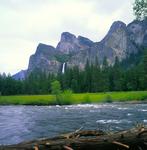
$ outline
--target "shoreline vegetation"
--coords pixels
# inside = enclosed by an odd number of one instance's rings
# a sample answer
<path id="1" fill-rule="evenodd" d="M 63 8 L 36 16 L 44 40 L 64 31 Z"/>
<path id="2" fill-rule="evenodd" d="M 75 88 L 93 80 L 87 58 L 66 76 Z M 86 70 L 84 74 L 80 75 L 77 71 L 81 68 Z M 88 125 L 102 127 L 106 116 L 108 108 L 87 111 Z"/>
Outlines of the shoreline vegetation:
<path id="1" fill-rule="evenodd" d="M 25 95 L 7 96 L 0 96 L 0 105 L 63 105 L 82 104 L 93 104 L 102 103 L 121 102 L 127 102 L 134 103 L 147 102 L 147 91 L 140 91 L 114 92 L 110 92 L 92 93 L 77 93 L 79 94 L 72 93 L 67 91 L 57 96 L 58 95 Z"/>

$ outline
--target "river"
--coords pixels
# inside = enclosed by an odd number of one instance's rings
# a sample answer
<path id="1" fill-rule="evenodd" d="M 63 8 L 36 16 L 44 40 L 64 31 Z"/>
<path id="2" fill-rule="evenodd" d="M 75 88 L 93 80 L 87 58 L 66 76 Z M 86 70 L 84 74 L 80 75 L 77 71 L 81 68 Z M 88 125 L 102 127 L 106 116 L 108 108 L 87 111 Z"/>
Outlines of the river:
<path id="1" fill-rule="evenodd" d="M 80 105 L 58 106 L 0 106 L 0 144 L 13 144 L 38 138 L 55 136 L 59 134 L 74 131 L 80 128 L 85 129 L 93 129 L 114 130 L 121 130 L 130 128 L 135 126 L 138 122 L 147 125 L 147 104 L 123 104 L 119 103 L 117 104 L 109 104 L 87 105 L 86 104 Z"/>

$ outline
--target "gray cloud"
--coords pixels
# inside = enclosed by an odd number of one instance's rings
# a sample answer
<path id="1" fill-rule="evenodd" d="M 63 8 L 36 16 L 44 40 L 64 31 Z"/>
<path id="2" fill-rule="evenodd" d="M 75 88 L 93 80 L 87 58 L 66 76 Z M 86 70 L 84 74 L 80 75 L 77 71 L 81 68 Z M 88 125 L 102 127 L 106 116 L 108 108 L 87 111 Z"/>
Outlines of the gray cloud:
<path id="1" fill-rule="evenodd" d="M 95 6 L 95 11 L 102 14 L 108 14 L 109 13 L 110 14 L 120 9 L 123 5 L 127 4 L 132 3 L 132 0 L 127 1 L 129 0 L 122 0 L 124 1 L 120 0 L 112 0 L 114 1 L 108 0 L 94 0 Z"/>

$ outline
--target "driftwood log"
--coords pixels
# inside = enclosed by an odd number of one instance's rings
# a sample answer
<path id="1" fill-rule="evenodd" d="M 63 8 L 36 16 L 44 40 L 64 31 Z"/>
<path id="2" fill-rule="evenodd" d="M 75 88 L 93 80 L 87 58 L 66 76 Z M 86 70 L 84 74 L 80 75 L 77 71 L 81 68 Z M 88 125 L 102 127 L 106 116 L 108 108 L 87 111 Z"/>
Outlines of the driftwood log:
<path id="1" fill-rule="evenodd" d="M 130 130 L 118 132 L 110 133 L 106 133 L 102 131 L 89 130 L 87 131 L 76 131 L 72 133 L 65 134 L 52 138 L 40 139 L 32 141 L 19 143 L 20 144 L 5 146 L 0 146 L 0 150 L 147 150 L 147 127 L 142 127 L 130 129 Z"/>

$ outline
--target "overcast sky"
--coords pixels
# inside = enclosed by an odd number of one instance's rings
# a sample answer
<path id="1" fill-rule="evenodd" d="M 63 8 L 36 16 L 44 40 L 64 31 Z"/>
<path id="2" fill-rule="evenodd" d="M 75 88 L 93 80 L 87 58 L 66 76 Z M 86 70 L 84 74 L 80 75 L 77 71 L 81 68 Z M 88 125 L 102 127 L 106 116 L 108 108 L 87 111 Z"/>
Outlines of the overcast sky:
<path id="1" fill-rule="evenodd" d="M 4 72 L 13 74 L 23 69 L 27 68 L 29 60 L 29 56 L 35 52 L 38 43 L 43 43 L 51 45 L 56 46 L 60 38 L 61 33 L 65 31 L 71 32 L 77 36 L 79 35 L 87 37 L 94 41 L 100 41 L 105 35 L 108 31 L 113 21 L 121 20 L 127 24 L 131 22 L 134 18 L 132 10 L 132 4 L 134 0 L 0 0 L 0 73 Z"/>

